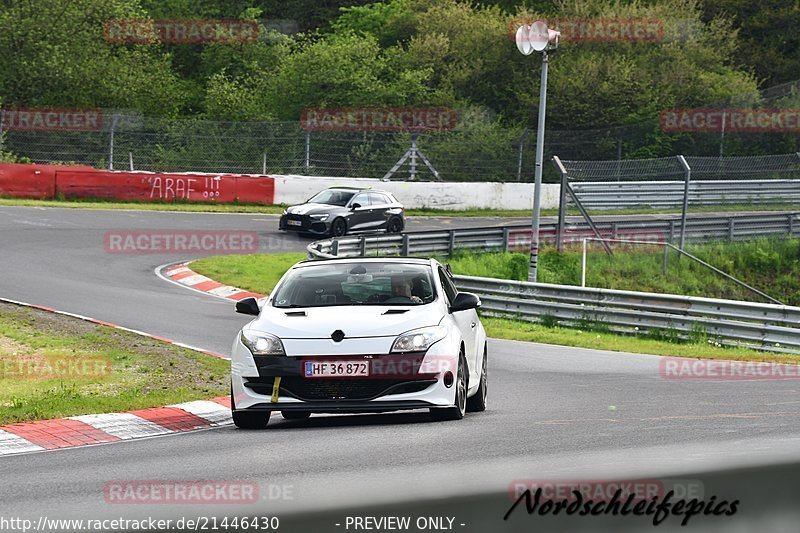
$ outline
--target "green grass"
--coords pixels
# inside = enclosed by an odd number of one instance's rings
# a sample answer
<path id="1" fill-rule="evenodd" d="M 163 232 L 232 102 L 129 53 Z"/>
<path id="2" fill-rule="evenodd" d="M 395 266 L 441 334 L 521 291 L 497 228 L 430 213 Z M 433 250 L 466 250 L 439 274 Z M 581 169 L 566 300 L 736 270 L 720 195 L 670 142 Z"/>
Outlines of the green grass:
<path id="1" fill-rule="evenodd" d="M 227 255 L 204 258 L 191 263 L 192 270 L 224 284 L 242 288 L 262 294 L 270 293 L 281 277 L 291 266 L 300 261 L 306 259 L 306 254 L 300 253 L 276 254 Z"/>
<path id="2" fill-rule="evenodd" d="M 226 395 L 229 389 L 230 362 L 129 333 L 63 316 L 6 304 L 0 304 L 0 424 L 109 412 L 118 412 Z M 90 360 L 109 364 L 109 371 L 97 370 L 43 373 L 39 370 L 47 364 L 81 364 Z"/>
<path id="3" fill-rule="evenodd" d="M 673 342 L 639 336 L 625 336 L 607 332 L 573 328 L 567 328 L 492 317 L 483 317 L 482 321 L 489 337 L 594 349 L 677 357 L 749 361 L 759 361 L 797 364 L 799 358 L 794 355 L 761 351 L 737 347 L 720 346 L 712 341 L 680 342 Z"/>
<path id="4" fill-rule="evenodd" d="M 657 247 L 622 249 L 616 248 L 613 257 L 596 247 L 587 256 L 586 286 L 605 288 L 754 301 L 765 301 L 759 295 L 687 258 L 679 259 L 677 252 L 669 251 L 666 276 L 662 270 L 663 248 Z M 800 305 L 800 240 L 775 237 L 741 242 L 722 242 L 687 246 L 686 250 L 714 266 L 789 305 Z M 447 260 L 455 272 L 467 275 L 522 280 L 527 280 L 528 258 L 527 253 L 488 253 L 484 254 L 458 254 Z M 579 286 L 581 270 L 581 254 L 579 250 L 560 254 L 552 248 L 544 248 L 539 257 L 538 282 Z"/>

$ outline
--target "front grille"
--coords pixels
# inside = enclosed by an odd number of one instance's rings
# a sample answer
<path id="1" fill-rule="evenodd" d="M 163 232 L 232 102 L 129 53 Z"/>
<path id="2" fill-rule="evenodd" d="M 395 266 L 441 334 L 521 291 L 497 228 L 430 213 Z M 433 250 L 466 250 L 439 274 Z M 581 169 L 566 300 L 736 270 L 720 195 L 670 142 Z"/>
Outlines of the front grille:
<path id="1" fill-rule="evenodd" d="M 301 215 L 297 215 L 287 214 L 285 217 L 285 227 L 292 229 L 308 229 L 310 224 L 310 220 L 305 216 Z M 290 225 L 289 223 L 290 219 L 292 221 L 299 221 L 302 225 Z"/>
<path id="2" fill-rule="evenodd" d="M 390 393 L 407 393 L 421 391 L 437 381 L 433 379 L 419 380 L 410 380 L 357 378 L 347 379 L 330 379 L 322 378 L 310 379 L 299 377 L 286 377 L 281 379 L 281 389 L 289 395 L 301 400 L 368 400 Z"/>

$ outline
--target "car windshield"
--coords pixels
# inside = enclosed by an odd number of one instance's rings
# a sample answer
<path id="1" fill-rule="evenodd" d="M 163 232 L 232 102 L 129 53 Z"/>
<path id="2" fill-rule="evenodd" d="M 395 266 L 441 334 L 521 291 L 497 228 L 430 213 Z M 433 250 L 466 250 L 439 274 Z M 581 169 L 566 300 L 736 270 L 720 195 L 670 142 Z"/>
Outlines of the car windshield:
<path id="1" fill-rule="evenodd" d="M 321 264 L 316 266 L 312 265 L 292 270 L 277 289 L 272 300 L 272 306 L 282 308 L 366 305 L 421 305 L 435 301 L 436 293 L 432 279 L 431 268 L 427 265 L 365 262 L 361 263 Z"/>
<path id="2" fill-rule="evenodd" d="M 354 195 L 354 192 L 338 190 L 325 190 L 320 192 L 310 199 L 307 203 L 315 203 L 339 206 L 345 206 Z"/>

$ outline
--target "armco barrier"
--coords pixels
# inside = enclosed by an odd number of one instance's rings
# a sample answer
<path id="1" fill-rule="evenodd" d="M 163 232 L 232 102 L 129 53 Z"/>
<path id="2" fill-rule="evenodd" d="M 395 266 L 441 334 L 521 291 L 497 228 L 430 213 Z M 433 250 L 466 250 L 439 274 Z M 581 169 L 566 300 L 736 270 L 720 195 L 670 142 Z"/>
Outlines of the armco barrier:
<path id="1" fill-rule="evenodd" d="M 673 208 L 682 206 L 684 194 L 684 183 L 680 181 L 630 181 L 608 182 L 583 182 L 575 181 L 570 184 L 586 209 L 615 209 L 645 206 L 656 208 Z M 689 185 L 689 204 L 694 205 L 704 205 L 783 204 L 796 204 L 800 199 L 800 180 L 765 179 L 767 180 L 720 180 L 692 181 Z"/>
<path id="2" fill-rule="evenodd" d="M 599 324 L 617 332 L 628 333 L 652 331 L 668 331 L 684 338 L 706 335 L 712 340 L 722 344 L 739 345 L 780 352 L 800 353 L 800 307 L 708 298 L 526 282 L 455 275 L 456 284 L 459 289 L 476 293 L 481 297 L 483 312 L 529 321 L 554 320 L 566 326 L 588 326 Z M 323 240 L 308 244 L 309 258 L 325 258 L 385 255 L 448 255 L 458 249 L 485 251 L 507 250 L 520 243 L 527 227 L 474 228 L 386 235 L 366 235 Z M 800 234 L 800 220 L 797 214 L 764 214 L 766 229 L 759 227 L 753 215 L 727 217 L 740 223 L 720 221 L 715 218 L 703 217 L 703 227 L 711 228 L 712 236 L 726 228 L 737 229 L 750 237 L 774 233 Z M 647 231 L 653 231 L 652 223 L 665 221 L 643 221 Z"/>
<path id="3" fill-rule="evenodd" d="M 104 171 L 89 167 L 44 165 L 1 164 L 0 169 L 0 196 L 23 198 L 53 198 L 60 194 L 66 198 L 94 198 L 130 201 L 175 201 L 229 203 L 235 202 L 267 204 L 274 204 L 274 179 L 270 176 L 235 175 L 227 174 L 126 172 Z"/>

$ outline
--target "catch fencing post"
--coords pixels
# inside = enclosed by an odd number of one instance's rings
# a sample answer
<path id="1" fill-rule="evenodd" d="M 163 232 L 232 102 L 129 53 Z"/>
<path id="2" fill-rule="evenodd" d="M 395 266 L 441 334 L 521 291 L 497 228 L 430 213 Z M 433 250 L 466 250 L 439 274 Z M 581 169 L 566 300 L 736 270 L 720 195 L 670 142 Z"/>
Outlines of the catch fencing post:
<path id="1" fill-rule="evenodd" d="M 678 155 L 677 157 L 684 169 L 685 173 L 684 195 L 681 222 L 681 230 L 679 244 L 679 249 L 683 252 L 685 243 L 686 229 L 686 222 L 688 206 L 689 191 L 689 187 L 691 176 L 691 169 L 683 155 Z"/>
<path id="2" fill-rule="evenodd" d="M 308 174 L 310 167 L 310 142 L 311 138 L 310 135 L 310 131 L 306 131 L 305 142 L 305 169 Z"/>
<path id="3" fill-rule="evenodd" d="M 523 159 L 524 143 L 530 131 L 526 128 L 523 133 L 518 142 L 518 158 L 517 177 L 517 181 L 521 181 L 522 168 L 523 164 Z"/>
<path id="4" fill-rule="evenodd" d="M 4 109 L 0 109 L 0 152 L 2 152 L 3 148 L 4 140 L 3 135 L 4 131 L 5 119 L 5 111 Z"/>
<path id="5" fill-rule="evenodd" d="M 129 169 L 132 173 L 134 170 L 134 166 L 132 152 L 129 152 Z"/>
<path id="6" fill-rule="evenodd" d="M 408 256 L 409 254 L 409 234 L 405 233 L 404 232 L 402 239 L 401 257 L 402 256 Z"/>
<path id="7" fill-rule="evenodd" d="M 113 170 L 113 164 L 114 138 L 115 128 L 119 117 L 117 114 L 113 114 L 110 126 L 108 151 L 109 157 L 108 166 L 108 170 Z"/>
<path id="8" fill-rule="evenodd" d="M 563 237 L 565 224 L 567 193 L 568 182 L 566 169 L 558 156 L 553 156 L 553 160 L 561 176 L 560 186 L 559 203 L 558 219 L 556 231 L 556 242 L 557 250 L 560 254 L 563 250 Z"/>

